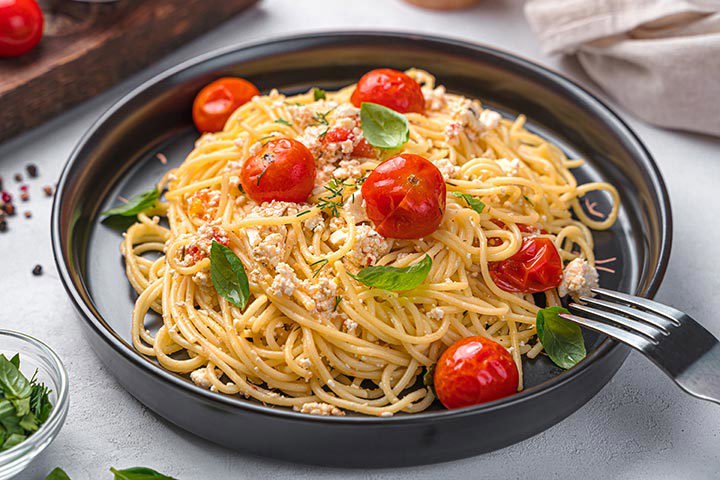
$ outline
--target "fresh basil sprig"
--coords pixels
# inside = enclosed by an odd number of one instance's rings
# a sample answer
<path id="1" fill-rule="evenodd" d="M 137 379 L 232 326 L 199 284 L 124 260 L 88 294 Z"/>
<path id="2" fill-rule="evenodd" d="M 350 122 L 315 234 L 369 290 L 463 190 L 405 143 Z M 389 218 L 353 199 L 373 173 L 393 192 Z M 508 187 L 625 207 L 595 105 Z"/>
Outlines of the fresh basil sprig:
<path id="1" fill-rule="evenodd" d="M 457 191 L 451 192 L 455 197 L 464 199 L 467 205 L 479 214 L 481 214 L 485 207 L 485 205 L 483 202 L 469 194 L 463 193 Z"/>
<path id="2" fill-rule="evenodd" d="M 412 290 L 421 284 L 426 278 L 432 267 L 432 260 L 430 256 L 426 254 L 418 263 L 407 267 L 400 268 L 388 266 L 372 266 L 364 268 L 355 275 L 350 274 L 354 279 L 368 286 L 394 291 Z"/>
<path id="3" fill-rule="evenodd" d="M 159 198 L 160 192 L 155 188 L 132 197 L 127 203 L 104 212 L 101 213 L 107 217 L 117 216 L 128 217 L 135 217 L 140 213 L 153 207 Z"/>
<path id="4" fill-rule="evenodd" d="M 550 359 L 561 368 L 569 369 L 585 358 L 586 352 L 582 332 L 579 326 L 559 316 L 560 313 L 570 313 L 566 308 L 554 306 L 542 309 L 538 312 L 536 320 L 538 337 Z"/>
<path id="5" fill-rule="evenodd" d="M 379 148 L 388 149 L 398 148 L 407 142 L 409 138 L 409 127 L 407 119 L 405 116 L 386 107 L 373 103 L 363 102 L 361 105 L 360 115 L 363 131 L 363 135 L 371 145 Z"/>
<path id="6" fill-rule="evenodd" d="M 109 470 L 115 475 L 113 480 L 177 480 L 172 477 L 167 476 L 149 468 L 141 467 L 133 467 L 123 470 L 119 470 L 112 468 Z"/>
<path id="7" fill-rule="evenodd" d="M 313 88 L 313 97 L 315 101 L 322 100 L 326 99 L 326 93 L 324 90 L 317 88 Z"/>
<path id="8" fill-rule="evenodd" d="M 71 480 L 70 478 L 65 471 L 58 467 L 54 469 L 46 476 L 45 480 Z"/>
<path id="9" fill-rule="evenodd" d="M 247 275 L 241 260 L 237 257 L 231 249 L 213 240 L 211 248 L 210 259 L 210 270 L 212 283 L 218 293 L 229 302 L 241 309 L 244 310 L 248 302 L 250 293 Z"/>

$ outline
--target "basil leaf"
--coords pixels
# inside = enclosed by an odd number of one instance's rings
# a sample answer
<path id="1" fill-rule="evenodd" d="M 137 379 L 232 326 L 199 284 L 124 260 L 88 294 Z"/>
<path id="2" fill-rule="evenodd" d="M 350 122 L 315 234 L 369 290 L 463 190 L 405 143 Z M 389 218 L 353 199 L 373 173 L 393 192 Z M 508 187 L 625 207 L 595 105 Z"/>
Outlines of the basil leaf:
<path id="1" fill-rule="evenodd" d="M 326 93 L 324 90 L 317 88 L 313 88 L 313 96 L 315 101 L 322 100 L 326 99 Z"/>
<path id="2" fill-rule="evenodd" d="M 128 469 L 118 470 L 111 468 L 110 470 L 114 475 L 114 480 L 177 480 L 172 477 L 167 476 L 149 468 L 141 467 L 133 467 Z"/>
<path id="3" fill-rule="evenodd" d="M 30 396 L 31 392 L 31 385 L 27 378 L 23 375 L 15 365 L 3 355 L 0 355 L 0 388 L 3 392 L 6 398 L 12 400 L 16 400 L 23 399 Z"/>
<path id="4" fill-rule="evenodd" d="M 434 378 L 435 364 L 430 366 L 426 367 L 426 370 L 423 376 L 423 384 L 434 394 L 436 394 L 434 387 Z"/>
<path id="5" fill-rule="evenodd" d="M 409 137 L 409 128 L 407 118 L 401 114 L 383 106 L 374 103 L 362 102 L 360 113 L 363 135 L 371 145 L 379 148 L 390 149 L 398 148 L 408 141 Z"/>
<path id="6" fill-rule="evenodd" d="M 386 290 L 412 290 L 421 284 L 427 276 L 432 266 L 432 260 L 430 256 L 426 254 L 419 262 L 408 267 L 399 268 L 388 266 L 372 266 L 364 268 L 355 275 L 349 274 L 356 280 L 368 286 L 379 288 Z"/>
<path id="7" fill-rule="evenodd" d="M 250 293 L 248 279 L 243 265 L 241 261 L 234 253 L 231 249 L 213 240 L 211 248 L 210 261 L 210 270 L 212 283 L 218 293 L 229 302 L 241 309 L 245 308 L 248 302 Z"/>
<path id="8" fill-rule="evenodd" d="M 468 205 L 471 208 L 479 214 L 481 214 L 485 207 L 484 203 L 478 199 L 468 194 L 455 191 L 451 193 L 458 198 L 462 198 Z"/>
<path id="9" fill-rule="evenodd" d="M 538 337 L 550 359 L 561 368 L 569 369 L 585 358 L 586 352 L 582 332 L 579 326 L 559 316 L 560 313 L 570 313 L 567 309 L 560 307 L 547 307 L 539 311 L 537 315 L 537 327 Z"/>
<path id="10" fill-rule="evenodd" d="M 9 449 L 23 442 L 28 436 L 16 433 L 12 433 L 12 434 L 8 436 L 5 440 L 2 445 L 2 449 L 5 450 Z"/>
<path id="11" fill-rule="evenodd" d="M 155 188 L 132 197 L 127 203 L 104 212 L 102 214 L 109 218 L 117 216 L 126 217 L 135 217 L 140 213 L 153 207 L 160 197 L 160 192 Z"/>
<path id="12" fill-rule="evenodd" d="M 291 126 L 292 124 L 288 121 L 284 119 L 280 118 L 279 118 L 275 120 L 275 123 L 282 124 L 282 125 Z"/>
<path id="13" fill-rule="evenodd" d="M 70 477 L 60 468 L 58 467 L 53 470 L 48 475 L 45 479 L 46 480 L 71 480 Z"/>
<path id="14" fill-rule="evenodd" d="M 20 353 L 16 354 L 10 359 L 10 361 L 15 367 L 19 369 L 20 365 L 20 359 L 19 354 Z"/>

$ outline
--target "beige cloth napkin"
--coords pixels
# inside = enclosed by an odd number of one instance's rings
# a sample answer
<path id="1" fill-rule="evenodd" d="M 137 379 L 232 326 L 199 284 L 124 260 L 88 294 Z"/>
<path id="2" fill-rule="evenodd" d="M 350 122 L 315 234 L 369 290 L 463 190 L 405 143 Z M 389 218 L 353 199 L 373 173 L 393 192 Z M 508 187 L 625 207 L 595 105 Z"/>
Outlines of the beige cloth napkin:
<path id="1" fill-rule="evenodd" d="M 720 135 L 720 0 L 529 0 L 525 6 L 526 17 L 539 38 L 545 53 L 575 54 L 590 77 L 620 103 L 646 121 L 662 126 L 716 135 Z"/>

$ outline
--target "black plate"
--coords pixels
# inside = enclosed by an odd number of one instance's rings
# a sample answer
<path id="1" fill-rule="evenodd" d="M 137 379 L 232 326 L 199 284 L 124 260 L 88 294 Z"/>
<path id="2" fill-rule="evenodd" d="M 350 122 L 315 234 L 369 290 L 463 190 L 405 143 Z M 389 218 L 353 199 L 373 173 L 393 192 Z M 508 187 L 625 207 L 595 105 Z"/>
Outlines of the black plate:
<path id="1" fill-rule="evenodd" d="M 266 91 L 275 87 L 286 93 L 295 93 L 315 86 L 331 89 L 353 82 L 365 71 L 382 66 L 403 69 L 413 66 L 431 71 L 450 91 L 472 96 L 509 115 L 527 114 L 529 128 L 559 143 L 569 155 L 585 157 L 590 163 L 575 172 L 581 182 L 602 179 L 612 182 L 621 193 L 623 204 L 619 220 L 613 230 L 595 234 L 598 258 L 617 256 L 616 274 L 601 273 L 602 286 L 650 297 L 656 292 L 665 270 L 671 242 L 671 220 L 668 196 L 658 169 L 646 149 L 622 120 L 596 98 L 567 79 L 530 62 L 487 47 L 433 37 L 385 33 L 326 33 L 282 39 L 213 53 L 174 68 L 145 83 L 113 106 L 80 141 L 62 175 L 53 209 L 52 234 L 57 264 L 66 288 L 87 326 L 92 346 L 126 389 L 155 412 L 189 431 L 231 448 L 294 461 L 345 466 L 384 466 L 428 463 L 463 457 L 500 448 L 533 435 L 558 422 L 589 400 L 615 373 L 627 355 L 627 349 L 607 339 L 589 335 L 585 338 L 590 351 L 586 361 L 563 373 L 543 356 L 525 363 L 527 389 L 512 397 L 486 405 L 453 411 L 436 408 L 421 414 L 379 418 L 359 416 L 337 417 L 313 417 L 239 398 L 212 393 L 158 367 L 153 361 L 136 353 L 130 343 L 130 316 L 134 295 L 125 279 L 119 251 L 120 234 L 99 223 L 97 214 L 114 202 L 117 195 L 130 196 L 152 186 L 167 169 L 154 155 L 162 151 L 174 166 L 182 161 L 196 138 L 190 115 L 192 100 L 201 87 L 219 76 L 242 75 Z M 601 207 L 607 199 L 598 196 Z"/>

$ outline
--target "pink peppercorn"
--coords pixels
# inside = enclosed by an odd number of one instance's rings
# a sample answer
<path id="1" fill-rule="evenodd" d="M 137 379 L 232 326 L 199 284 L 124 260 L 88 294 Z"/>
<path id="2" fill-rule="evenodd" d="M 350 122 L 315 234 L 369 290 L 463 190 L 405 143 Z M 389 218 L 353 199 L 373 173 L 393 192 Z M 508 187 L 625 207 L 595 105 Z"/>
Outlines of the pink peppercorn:
<path id="1" fill-rule="evenodd" d="M 12 196 L 9 192 L 5 191 L 4 191 L 0 194 L 0 198 L 4 203 L 8 203 L 12 202 Z"/>

